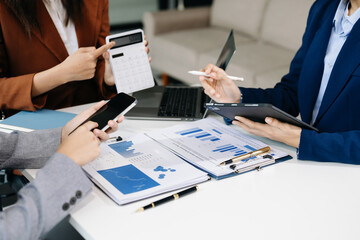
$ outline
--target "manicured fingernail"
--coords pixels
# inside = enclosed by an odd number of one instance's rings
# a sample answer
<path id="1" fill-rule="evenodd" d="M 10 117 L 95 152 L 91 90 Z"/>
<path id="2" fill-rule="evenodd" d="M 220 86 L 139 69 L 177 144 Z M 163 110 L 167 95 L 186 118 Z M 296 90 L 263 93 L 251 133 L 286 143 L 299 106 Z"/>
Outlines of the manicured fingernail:
<path id="1" fill-rule="evenodd" d="M 237 116 L 235 116 L 235 119 L 239 121 L 240 121 L 241 117 Z"/>
<path id="2" fill-rule="evenodd" d="M 268 117 L 266 117 L 265 120 L 266 123 L 271 124 L 272 122 L 272 118 Z"/>

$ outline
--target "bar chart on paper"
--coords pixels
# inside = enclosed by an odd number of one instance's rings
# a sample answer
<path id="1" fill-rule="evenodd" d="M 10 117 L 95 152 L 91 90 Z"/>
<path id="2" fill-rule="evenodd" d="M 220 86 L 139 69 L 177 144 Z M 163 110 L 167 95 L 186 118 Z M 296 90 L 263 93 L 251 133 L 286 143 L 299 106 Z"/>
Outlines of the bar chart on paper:
<path id="1" fill-rule="evenodd" d="M 182 136 L 184 136 L 193 137 L 202 141 L 210 141 L 214 142 L 220 140 L 219 138 L 214 136 L 210 133 L 206 132 L 199 128 L 191 128 L 193 129 L 189 129 L 182 131 L 176 133 Z M 215 129 L 212 129 L 214 132 L 221 135 L 222 133 L 219 131 Z"/>
<path id="2" fill-rule="evenodd" d="M 98 158 L 83 167 L 86 172 L 90 175 L 92 180 L 106 193 L 119 204 L 123 204 L 180 188 L 190 186 L 208 180 L 208 176 L 205 172 L 201 171 L 169 151 L 155 141 L 143 134 L 138 134 L 130 137 L 128 140 L 114 143 L 105 143 L 101 144 L 101 152 Z"/>
<path id="3" fill-rule="evenodd" d="M 142 155 L 144 153 L 138 152 L 133 147 L 134 144 L 133 141 L 123 141 L 118 143 L 109 145 L 112 149 L 125 158 L 130 158 Z"/>
<path id="4" fill-rule="evenodd" d="M 183 140 L 186 141 L 190 141 L 197 146 L 201 148 L 205 147 L 207 148 L 211 146 L 213 147 L 210 149 L 211 153 L 221 154 L 223 156 L 225 155 L 229 157 L 235 157 L 256 150 L 256 148 L 247 144 L 240 145 L 239 143 L 235 144 L 223 144 L 226 137 L 224 137 L 223 133 L 224 129 L 217 127 L 208 128 L 205 130 L 201 128 L 197 127 L 196 128 L 192 128 L 179 131 L 175 133 L 183 137 L 187 137 Z M 191 140 L 186 138 L 191 138 Z M 235 141 L 238 142 L 240 141 Z"/>
<path id="5" fill-rule="evenodd" d="M 146 134 L 184 159 L 216 176 L 222 176 L 233 172 L 234 171 L 227 166 L 220 166 L 220 163 L 224 161 L 250 152 L 267 146 L 266 144 L 239 132 L 233 128 L 221 123 L 214 119 L 204 119 L 199 121 L 185 124 L 177 125 L 164 129 L 154 131 Z M 245 166 L 249 165 L 252 161 L 248 161 L 249 159 L 243 161 Z M 257 160 L 255 156 L 251 160 Z"/>

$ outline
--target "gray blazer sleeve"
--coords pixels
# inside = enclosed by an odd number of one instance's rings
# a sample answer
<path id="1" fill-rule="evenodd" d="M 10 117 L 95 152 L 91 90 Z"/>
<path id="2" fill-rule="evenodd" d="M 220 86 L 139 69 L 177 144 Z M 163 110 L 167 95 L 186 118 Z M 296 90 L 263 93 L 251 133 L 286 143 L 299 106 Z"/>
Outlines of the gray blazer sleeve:
<path id="1" fill-rule="evenodd" d="M 0 239 L 38 239 L 46 234 L 50 230 L 73 209 L 76 204 L 81 200 L 91 191 L 92 185 L 81 168 L 70 159 L 64 155 L 56 153 L 38 173 L 36 179 L 21 189 L 18 196 L 18 202 L 14 205 L 8 208 L 4 212 L 0 212 Z"/>
<path id="2" fill-rule="evenodd" d="M 7 168 L 39 168 L 43 167 L 48 159 L 55 153 L 57 149 L 60 144 L 61 138 L 61 128 L 56 129 L 35 131 L 27 133 L 21 132 L 16 132 L 9 134 L 0 132 L 0 169 Z"/>

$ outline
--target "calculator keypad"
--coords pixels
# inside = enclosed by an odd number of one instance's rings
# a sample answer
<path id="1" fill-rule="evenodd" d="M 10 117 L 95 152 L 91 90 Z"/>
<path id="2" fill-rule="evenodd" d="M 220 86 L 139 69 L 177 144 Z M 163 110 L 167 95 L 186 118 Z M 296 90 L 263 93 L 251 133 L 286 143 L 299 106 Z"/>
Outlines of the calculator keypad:
<path id="1" fill-rule="evenodd" d="M 118 93 L 119 92 L 131 93 L 154 86 L 154 81 L 152 73 L 147 54 L 144 49 L 137 47 L 136 49 L 132 48 L 123 52 L 123 54 L 112 54 L 111 59 L 111 63 L 116 85 Z"/>

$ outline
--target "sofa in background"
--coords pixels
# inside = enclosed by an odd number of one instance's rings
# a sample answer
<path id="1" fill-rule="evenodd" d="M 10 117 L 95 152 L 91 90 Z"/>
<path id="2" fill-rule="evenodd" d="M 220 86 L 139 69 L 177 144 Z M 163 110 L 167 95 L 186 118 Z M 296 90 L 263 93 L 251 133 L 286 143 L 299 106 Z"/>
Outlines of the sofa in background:
<path id="1" fill-rule="evenodd" d="M 234 28 L 237 50 L 227 69 L 228 75 L 241 76 L 246 80 L 240 84 L 245 87 L 260 87 L 265 88 L 274 86 L 288 70 L 291 60 L 301 44 L 302 35 L 304 31 L 309 10 L 314 0 L 214 0 L 211 7 L 191 8 L 182 11 L 172 10 L 145 13 L 143 19 L 144 29 L 150 43 L 152 60 L 152 67 L 173 77 L 189 85 L 199 84 L 197 77 L 188 74 L 188 70 L 198 70 L 205 67 L 209 63 L 215 63 L 230 30 Z"/>

